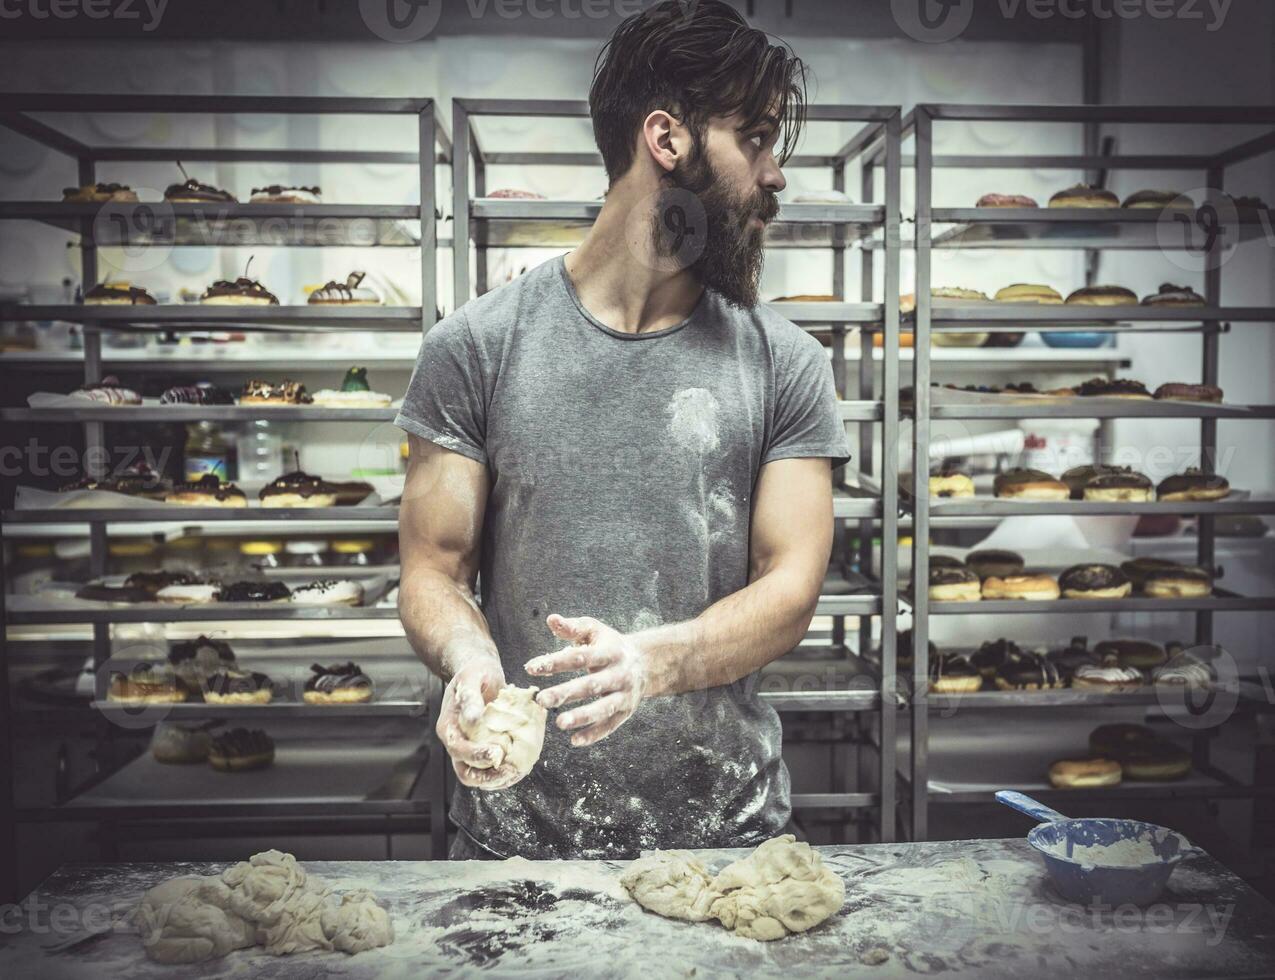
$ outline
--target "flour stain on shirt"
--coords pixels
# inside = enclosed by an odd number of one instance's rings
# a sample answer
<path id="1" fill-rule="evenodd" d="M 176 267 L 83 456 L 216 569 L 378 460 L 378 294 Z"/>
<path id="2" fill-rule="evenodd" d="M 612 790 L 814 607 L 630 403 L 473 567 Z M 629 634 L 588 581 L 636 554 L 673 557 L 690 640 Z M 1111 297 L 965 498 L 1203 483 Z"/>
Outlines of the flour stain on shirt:
<path id="1" fill-rule="evenodd" d="M 718 449 L 720 444 L 719 427 L 719 402 L 710 390 L 702 388 L 689 388 L 676 392 L 664 411 L 669 418 L 668 431 L 675 444 L 700 456 Z"/>

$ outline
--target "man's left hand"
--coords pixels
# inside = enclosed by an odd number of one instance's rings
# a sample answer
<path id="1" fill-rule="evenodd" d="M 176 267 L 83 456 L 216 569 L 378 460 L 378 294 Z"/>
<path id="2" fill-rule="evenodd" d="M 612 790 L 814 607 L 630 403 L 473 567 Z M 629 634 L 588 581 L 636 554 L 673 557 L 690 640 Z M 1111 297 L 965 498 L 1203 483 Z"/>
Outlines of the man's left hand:
<path id="1" fill-rule="evenodd" d="M 548 616 L 547 623 L 553 634 L 573 644 L 564 650 L 534 658 L 525 664 L 528 675 L 547 676 L 568 671 L 587 670 L 587 674 L 541 691 L 535 698 L 542 707 L 550 709 L 593 698 L 590 703 L 558 715 L 555 723 L 561 730 L 573 732 L 570 743 L 576 747 L 591 745 L 611 734 L 633 714 L 644 696 L 647 684 L 646 662 L 642 651 L 632 638 L 590 617 L 566 618 L 556 614 Z"/>

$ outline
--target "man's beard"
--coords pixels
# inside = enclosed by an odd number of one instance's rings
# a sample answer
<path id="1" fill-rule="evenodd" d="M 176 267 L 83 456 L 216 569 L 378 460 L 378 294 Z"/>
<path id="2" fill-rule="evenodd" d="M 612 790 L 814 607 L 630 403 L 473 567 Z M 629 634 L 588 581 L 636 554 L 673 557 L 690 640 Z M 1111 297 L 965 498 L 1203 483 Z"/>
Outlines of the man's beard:
<path id="1" fill-rule="evenodd" d="M 772 193 L 764 190 L 750 196 L 733 193 L 715 171 L 702 148 L 691 158 L 666 176 L 666 184 L 653 220 L 653 236 L 656 253 L 668 259 L 690 251 L 686 266 L 703 286 L 714 290 L 735 306 L 750 309 L 757 305 L 760 278 L 764 260 L 764 228 L 754 228 L 750 219 L 755 216 L 767 223 L 779 212 L 778 198 Z M 700 205 L 687 214 L 687 195 L 691 195 Z M 694 228 L 701 213 L 706 228 Z"/>

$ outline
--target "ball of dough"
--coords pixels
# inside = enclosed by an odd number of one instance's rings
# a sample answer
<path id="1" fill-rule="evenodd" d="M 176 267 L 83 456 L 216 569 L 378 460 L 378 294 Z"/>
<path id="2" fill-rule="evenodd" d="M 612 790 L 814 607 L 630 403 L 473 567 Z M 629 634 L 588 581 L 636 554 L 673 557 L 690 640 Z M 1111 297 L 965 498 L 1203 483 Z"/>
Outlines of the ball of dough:
<path id="1" fill-rule="evenodd" d="M 334 948 L 351 954 L 388 945 L 393 942 L 394 936 L 392 922 L 388 912 L 380 905 L 373 893 L 365 889 L 356 889 L 343 895 L 340 906 L 325 906 L 322 915 L 323 931 Z"/>
<path id="2" fill-rule="evenodd" d="M 315 882 L 307 889 L 307 874 L 292 855 L 273 849 L 250 856 L 249 861 L 238 863 L 222 873 L 222 880 L 230 889 L 230 910 L 261 927 L 269 926 L 277 922 L 287 906 L 302 891 L 326 891 L 321 883 Z"/>
<path id="3" fill-rule="evenodd" d="M 783 835 L 763 843 L 753 853 L 723 869 L 713 881 L 712 888 L 722 896 L 713 902 L 711 913 L 728 929 L 743 937 L 766 941 L 779 939 L 791 933 L 803 932 L 824 921 L 839 910 L 845 898 L 845 886 L 840 877 L 823 866 L 820 856 L 808 843 L 796 842 L 794 835 Z"/>
<path id="4" fill-rule="evenodd" d="M 148 890 L 133 913 L 133 921 L 140 931 L 144 950 L 149 958 L 157 962 L 171 964 L 186 964 L 222 957 L 234 950 L 254 945 L 254 924 L 228 910 L 230 889 L 216 877 L 178 877 L 166 881 Z"/>
<path id="5" fill-rule="evenodd" d="M 471 742 L 494 745 L 497 749 L 488 768 L 495 768 L 504 763 L 511 764 L 522 775 L 528 774 L 539 758 L 543 747 L 547 712 L 534 700 L 539 688 L 519 688 L 507 685 L 487 704 L 477 725 L 470 727 L 461 721 L 461 730 Z"/>
<path id="6" fill-rule="evenodd" d="M 696 922 L 712 919 L 711 906 L 720 894 L 712 890 L 709 872 L 689 851 L 661 851 L 641 858 L 631 864 L 621 878 L 621 883 L 635 900 L 645 908 L 662 916 Z"/>

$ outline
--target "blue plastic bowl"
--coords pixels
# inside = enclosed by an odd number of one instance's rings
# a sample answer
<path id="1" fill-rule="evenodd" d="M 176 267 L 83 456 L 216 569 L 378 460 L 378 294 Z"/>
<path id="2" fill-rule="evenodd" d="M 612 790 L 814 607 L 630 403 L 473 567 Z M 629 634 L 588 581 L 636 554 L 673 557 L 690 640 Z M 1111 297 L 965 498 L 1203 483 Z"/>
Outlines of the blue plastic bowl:
<path id="1" fill-rule="evenodd" d="M 1106 347 L 1109 335 L 1101 332 L 1061 331 L 1059 332 L 1040 332 L 1041 339 L 1047 346 L 1055 348 L 1070 348 L 1074 349 Z"/>

